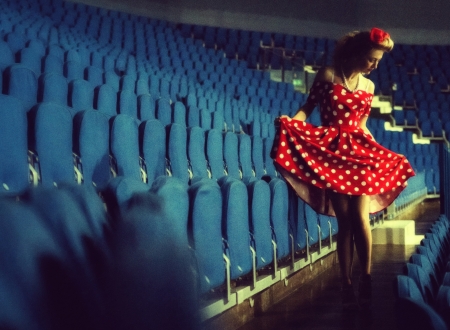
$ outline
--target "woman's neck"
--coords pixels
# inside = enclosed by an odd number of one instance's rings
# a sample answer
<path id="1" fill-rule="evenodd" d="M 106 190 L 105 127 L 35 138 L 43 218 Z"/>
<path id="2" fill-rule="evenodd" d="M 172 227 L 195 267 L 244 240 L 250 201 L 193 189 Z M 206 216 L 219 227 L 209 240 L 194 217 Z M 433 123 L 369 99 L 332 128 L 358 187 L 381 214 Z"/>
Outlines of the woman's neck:
<path id="1" fill-rule="evenodd" d="M 360 73 L 359 71 L 351 68 L 347 68 L 344 66 L 341 68 L 340 69 L 341 73 L 344 74 L 347 81 L 352 81 L 357 78 Z"/>

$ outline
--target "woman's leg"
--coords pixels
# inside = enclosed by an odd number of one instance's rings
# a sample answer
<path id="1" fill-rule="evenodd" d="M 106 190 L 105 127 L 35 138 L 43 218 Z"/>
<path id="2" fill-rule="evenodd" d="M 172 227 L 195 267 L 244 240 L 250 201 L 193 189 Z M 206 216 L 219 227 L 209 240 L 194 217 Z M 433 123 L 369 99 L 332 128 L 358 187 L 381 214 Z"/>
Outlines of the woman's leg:
<path id="1" fill-rule="evenodd" d="M 355 245 L 356 245 L 356 250 L 361 267 L 361 275 L 358 288 L 359 296 L 358 295 L 359 305 L 363 308 L 369 308 L 371 303 L 372 290 L 371 279 L 371 267 L 372 245 L 372 236 L 369 218 L 369 210 L 370 196 L 355 196 L 351 198 L 350 209 L 352 213 L 353 228 Z"/>
<path id="2" fill-rule="evenodd" d="M 353 196 L 350 201 L 350 206 L 349 208 L 351 213 L 352 225 L 356 250 L 361 267 L 362 275 L 369 275 L 371 272 L 372 241 L 372 236 L 369 217 L 369 208 L 370 196 Z"/>
<path id="3" fill-rule="evenodd" d="M 353 231 L 350 210 L 350 196 L 336 193 L 330 193 L 330 199 L 332 203 L 334 211 L 335 211 L 338 223 L 337 248 L 338 259 L 340 267 L 343 286 L 347 286 L 351 284 L 351 280 L 353 260 L 354 243 L 353 238 Z"/>

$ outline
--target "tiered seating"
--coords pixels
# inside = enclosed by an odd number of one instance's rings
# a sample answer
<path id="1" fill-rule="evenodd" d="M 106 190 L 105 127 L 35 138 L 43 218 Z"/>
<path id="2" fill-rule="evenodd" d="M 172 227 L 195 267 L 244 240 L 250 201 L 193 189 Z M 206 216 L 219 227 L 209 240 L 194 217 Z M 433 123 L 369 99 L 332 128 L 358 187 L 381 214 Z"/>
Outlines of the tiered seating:
<path id="1" fill-rule="evenodd" d="M 449 291 L 448 272 L 449 266 L 446 264 L 450 250 L 449 239 L 449 222 L 446 216 L 441 215 L 437 221 L 433 224 L 417 249 L 416 253 L 411 255 L 410 259 L 405 268 L 405 275 L 398 275 L 396 279 L 395 293 L 397 300 L 397 320 L 400 328 L 409 327 L 433 329 L 446 329 L 449 325 L 448 312 L 450 308 L 448 296 Z"/>
<path id="2" fill-rule="evenodd" d="M 0 103 L 0 179 L 3 186 L 1 194 L 23 199 L 31 185 L 55 190 L 74 182 L 88 189 L 93 188 L 107 203 L 107 212 L 117 221 L 126 216 L 141 218 L 146 210 L 143 200 L 151 199 L 150 207 L 162 212 L 178 242 L 191 248 L 199 280 L 198 291 L 210 299 L 212 290 L 218 292 L 219 309 L 209 312 L 206 303 L 205 316 L 211 316 L 249 297 L 334 250 L 333 236 L 338 232 L 336 219 L 317 214 L 289 191 L 273 165 L 270 152 L 275 134 L 273 120 L 281 114 L 293 115 L 307 96 L 294 91 L 293 85 L 271 81 L 268 72 L 254 70 L 252 48 L 261 44 L 294 49 L 305 47 L 304 59 L 308 61 L 308 50 L 331 51 L 333 43 L 324 40 L 182 25 L 72 3 L 46 0 L 2 0 L 0 26 L 0 68 L 2 73 Z M 387 133 L 379 122 L 374 121 L 372 130 L 384 145 L 392 140 L 406 142 L 395 146 L 401 152 L 413 150 L 410 136 L 399 133 L 395 139 Z M 419 196 L 405 192 L 400 208 Z M 418 176 L 416 187 L 419 191 L 424 176 Z M 318 123 L 317 111 L 309 120 Z M 424 166 L 426 157 L 416 161 Z M 225 287 L 227 295 L 219 295 Z M 151 233 L 146 228 L 142 235 Z"/>

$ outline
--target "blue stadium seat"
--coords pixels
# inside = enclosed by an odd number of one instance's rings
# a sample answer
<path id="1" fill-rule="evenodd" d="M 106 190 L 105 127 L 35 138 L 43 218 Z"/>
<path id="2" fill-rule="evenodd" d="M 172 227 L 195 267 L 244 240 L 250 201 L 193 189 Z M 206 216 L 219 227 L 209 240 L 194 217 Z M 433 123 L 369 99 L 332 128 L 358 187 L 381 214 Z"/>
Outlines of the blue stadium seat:
<path id="1" fill-rule="evenodd" d="M 161 98 L 156 101 L 156 109 L 155 114 L 156 112 L 156 117 L 164 126 L 168 125 L 173 122 L 172 121 L 172 108 L 169 100 L 164 98 Z"/>
<path id="2" fill-rule="evenodd" d="M 26 35 L 18 32 L 9 32 L 11 33 L 7 33 L 4 40 L 7 42 L 13 54 L 14 55 L 26 46 L 26 42 L 27 40 Z"/>
<path id="3" fill-rule="evenodd" d="M 15 97 L 21 100 L 28 112 L 37 102 L 37 97 L 38 87 L 37 78 L 34 72 L 30 69 L 23 66 L 19 64 L 14 64 L 7 69 L 6 74 L 6 88 L 7 94 Z"/>
<path id="4" fill-rule="evenodd" d="M 226 248 L 226 253 L 230 260 L 230 278 L 234 280 L 249 273 L 252 268 L 252 259 L 250 249 L 250 236 L 248 210 L 248 194 L 245 184 L 241 181 L 228 176 L 221 181 L 220 185 L 223 199 L 222 215 L 222 233 Z"/>
<path id="5" fill-rule="evenodd" d="M 210 178 L 211 174 L 208 168 L 205 151 L 205 132 L 202 128 L 198 127 L 191 127 L 187 129 L 188 134 L 187 149 L 187 154 L 189 163 L 189 167 L 191 174 L 191 181 L 197 181 L 204 178 Z"/>
<path id="6" fill-rule="evenodd" d="M 110 151 L 114 160 L 114 164 L 113 168 L 116 172 L 116 176 L 123 176 L 137 181 L 141 180 L 141 173 L 138 136 L 138 127 L 135 119 L 125 114 L 119 114 L 111 119 L 110 138 Z"/>
<path id="7" fill-rule="evenodd" d="M 91 83 L 91 84 L 94 88 L 103 84 L 104 83 L 103 78 L 103 71 L 101 68 L 94 66 L 87 66 L 85 69 L 85 79 Z"/>
<path id="8" fill-rule="evenodd" d="M 138 104 L 138 118 L 142 121 L 148 120 L 155 119 L 155 101 L 153 97 L 149 94 L 142 94 L 140 95 L 139 95 L 137 100 Z"/>
<path id="9" fill-rule="evenodd" d="M 168 158 L 171 174 L 175 177 L 181 180 L 182 182 L 187 184 L 189 180 L 188 164 L 187 159 L 187 135 L 186 128 L 178 124 L 174 123 L 166 126 L 166 132 L 167 146 L 166 157 Z"/>
<path id="10" fill-rule="evenodd" d="M 0 41 L 0 59 L 1 57 L 0 63 L 0 67 L 2 70 L 11 65 L 15 63 L 14 55 L 9 45 L 4 41 Z"/>
<path id="11" fill-rule="evenodd" d="M 148 184 L 151 185 L 156 178 L 167 175 L 166 170 L 166 132 L 163 125 L 157 120 L 153 119 L 153 120 L 144 121 L 140 124 L 139 129 L 140 153 L 145 162 L 146 175 Z"/>
<path id="12" fill-rule="evenodd" d="M 39 77 L 38 102 L 54 102 L 66 106 L 68 101 L 68 85 L 67 81 L 65 77 L 55 72 L 50 72 L 43 74 Z"/>
<path id="13" fill-rule="evenodd" d="M 49 294 L 58 295 L 71 295 L 73 299 L 62 299 L 54 301 L 53 313 L 57 313 L 56 317 L 63 327 L 74 326 L 84 327 L 91 323 L 95 326 L 100 326 L 95 321 L 99 310 L 104 302 L 99 290 L 102 275 L 107 269 L 107 264 L 100 264 L 104 259 L 97 257 L 105 255 L 104 247 L 95 243 L 96 238 L 87 220 L 81 207 L 72 194 L 65 190 L 60 190 L 53 187 L 47 188 L 39 187 L 28 191 L 24 198 L 27 204 L 31 206 L 36 213 L 42 217 L 42 222 L 54 239 L 65 259 L 53 260 L 53 276 L 59 276 L 58 281 L 52 281 L 46 284 L 53 287 Z"/>
<path id="14" fill-rule="evenodd" d="M 64 62 L 64 75 L 70 83 L 72 80 L 79 79 L 84 79 L 84 68 L 80 62 L 72 60 Z"/>
<path id="15" fill-rule="evenodd" d="M 32 70 L 36 76 L 37 78 L 41 73 L 41 65 L 42 55 L 29 48 L 23 48 L 23 49 L 19 51 L 20 64 Z"/>
<path id="16" fill-rule="evenodd" d="M 94 108 L 94 89 L 92 85 L 87 81 L 83 79 L 75 79 L 70 81 L 69 85 L 68 96 L 68 103 L 67 105 L 71 107 L 75 113 L 79 111 L 85 110 L 89 110 Z"/>
<path id="17" fill-rule="evenodd" d="M 138 118 L 137 113 L 138 113 L 137 98 L 133 91 L 125 89 L 126 90 L 121 90 L 118 95 L 119 96 L 118 109 L 120 114 L 124 114 L 134 118 L 136 119 Z"/>
<path id="18" fill-rule="evenodd" d="M 29 136 L 30 149 L 37 153 L 38 162 L 35 157 L 35 163 L 38 167 L 41 182 L 44 187 L 49 187 L 57 184 L 61 182 L 80 182 L 82 177 L 75 171 L 72 150 L 72 138 L 73 126 L 72 115 L 68 107 L 52 103 L 41 103 L 30 111 L 31 119 L 28 124 L 31 126 L 31 136 Z"/>
<path id="19" fill-rule="evenodd" d="M 52 300 L 47 291 L 45 273 L 50 271 L 50 264 L 45 265 L 43 259 L 44 255 L 51 260 L 62 260 L 64 255 L 55 242 L 55 238 L 45 226 L 40 216 L 29 207 L 25 205 L 2 199 L 0 203 L 0 233 L 1 237 L 0 241 L 2 253 L 0 258 L 3 265 L 8 265 L 8 267 L 2 267 L 0 285 L 2 289 L 4 298 L 1 302 L 0 316 L 3 326 L 13 328 L 47 328 L 52 324 Z"/>
<path id="20" fill-rule="evenodd" d="M 423 297 L 425 302 L 433 305 L 436 293 L 433 289 L 431 281 L 429 277 L 423 269 L 422 267 L 415 264 L 407 263 L 406 266 L 406 274 L 414 280 L 419 289 Z"/>
<path id="21" fill-rule="evenodd" d="M 161 206 L 161 210 L 164 214 L 165 218 L 167 222 L 166 229 L 171 232 L 171 239 L 172 239 L 183 246 L 188 247 L 188 220 L 189 206 L 188 185 L 175 177 L 159 176 L 153 182 L 150 191 L 161 198 L 162 201 Z"/>
<path id="22" fill-rule="evenodd" d="M 214 129 L 210 129 L 206 134 L 206 154 L 208 163 L 211 173 L 211 177 L 216 180 L 220 179 L 225 175 L 224 170 L 223 143 L 223 136 L 221 131 Z"/>
<path id="23" fill-rule="evenodd" d="M 109 140 L 109 120 L 108 116 L 99 111 L 91 110 L 86 110 L 76 114 L 74 118 L 74 135 L 73 150 L 79 159 L 78 166 L 80 166 L 83 177 L 83 181 L 85 185 L 92 185 L 100 191 L 104 189 L 109 181 L 112 177 L 112 173 L 110 167 Z"/>
<path id="24" fill-rule="evenodd" d="M 0 117 L 0 181 L 2 185 L 0 195 L 18 195 L 24 191 L 29 184 L 29 168 L 27 156 L 28 147 L 27 140 L 27 119 L 26 112 L 21 102 L 17 99 L 11 96 L 5 95 L 0 95 Z M 37 181 L 36 173 L 33 180 Z"/>
<path id="25" fill-rule="evenodd" d="M 95 98 L 94 97 L 95 105 L 95 109 L 111 117 L 117 115 L 117 96 L 116 92 L 113 87 L 112 88 L 109 84 L 105 84 L 98 87 L 94 90 Z"/>
<path id="26" fill-rule="evenodd" d="M 106 71 L 104 74 L 104 82 L 113 88 L 115 92 L 118 92 L 120 88 L 120 79 L 118 75 L 113 71 Z"/>

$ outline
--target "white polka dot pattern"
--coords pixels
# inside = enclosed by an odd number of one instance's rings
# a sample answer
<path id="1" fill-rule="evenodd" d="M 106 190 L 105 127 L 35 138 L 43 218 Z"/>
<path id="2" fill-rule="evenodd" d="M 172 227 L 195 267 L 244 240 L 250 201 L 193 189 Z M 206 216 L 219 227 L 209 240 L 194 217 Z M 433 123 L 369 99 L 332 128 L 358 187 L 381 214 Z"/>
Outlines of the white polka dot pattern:
<path id="1" fill-rule="evenodd" d="M 280 126 L 277 132 L 276 141 L 273 154 L 275 164 L 283 169 L 282 173 L 288 172 L 290 176 L 314 186 L 321 189 L 329 189 L 335 192 L 352 195 L 371 195 L 377 198 L 388 198 L 391 203 L 405 187 L 407 179 L 415 175 L 406 158 L 391 151 L 380 145 L 359 126 L 362 116 L 369 115 L 373 95 L 361 90 L 350 93 L 343 86 L 329 82 L 318 82 L 311 88 L 311 92 L 307 102 L 314 104 L 321 104 L 321 112 L 322 126 L 317 127 L 308 123 L 284 118 L 280 120 Z"/>

